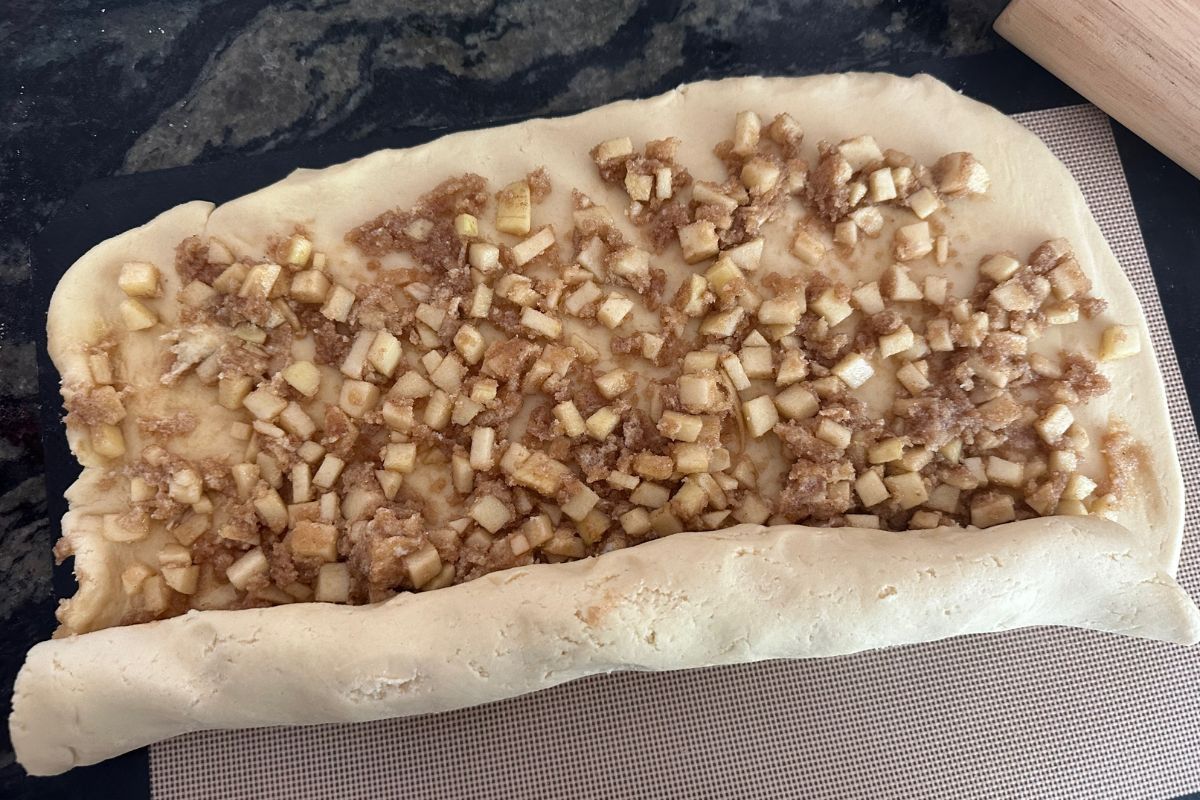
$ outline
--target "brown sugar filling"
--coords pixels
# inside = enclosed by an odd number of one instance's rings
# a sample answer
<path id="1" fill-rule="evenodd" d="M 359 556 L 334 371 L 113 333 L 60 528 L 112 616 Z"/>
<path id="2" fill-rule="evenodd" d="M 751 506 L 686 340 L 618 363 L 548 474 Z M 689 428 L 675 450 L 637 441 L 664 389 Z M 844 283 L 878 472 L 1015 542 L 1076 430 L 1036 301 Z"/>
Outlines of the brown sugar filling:
<path id="1" fill-rule="evenodd" d="M 403 591 L 438 589 L 512 566 L 579 559 L 677 533 L 749 523 L 912 529 L 992 525 L 1043 514 L 1111 514 L 1130 483 L 1138 446 L 1123 429 L 1103 434 L 1109 476 L 1099 483 L 1078 470 L 1089 437 L 1072 411 L 1110 389 L 1095 360 L 1084 353 L 1036 354 L 1031 345 L 1048 330 L 1104 311 L 1068 242 L 1052 239 L 1025 255 L 1000 251 L 982 260 L 978 284 L 956 289 L 937 272 L 918 280 L 912 265 L 948 263 L 950 240 L 936 211 L 987 191 L 987 171 L 970 153 L 950 153 L 928 167 L 865 136 L 819 145 L 814 165 L 801 159 L 801 126 L 784 113 L 765 126 L 755 113 L 741 112 L 731 137 L 714 148 L 728 173 L 725 182 L 697 182 L 677 158 L 679 140 L 601 142 L 590 152 L 602 180 L 624 190 L 639 242 L 626 238 L 609 210 L 541 169 L 497 190 L 473 174 L 446 179 L 409 209 L 389 210 L 345 234 L 371 269 L 372 280 L 349 286 L 302 230 L 280 238 L 263 259 L 191 237 L 177 248 L 182 323 L 168 334 L 164 384 L 193 372 L 220 405 L 242 416 L 231 432 L 245 450 L 198 463 L 168 452 L 169 439 L 196 427 L 189 414 L 135 420 L 159 444 L 127 455 L 119 432 L 129 391 L 112 372 L 112 346 L 93 350 L 91 384 L 67 387 L 68 421 L 88 428 L 95 452 L 121 463 L 130 487 L 130 511 L 104 517 L 104 535 L 117 542 L 143 539 L 153 520 L 174 534 L 157 565 L 135 565 L 122 578 L 136 599 L 126 623 L 202 608 L 242 608 L 300 601 L 375 602 Z M 905 218 L 890 231 L 891 264 L 877 281 L 842 283 L 820 269 L 831 253 L 845 259 L 885 232 L 885 212 Z M 160 296 L 158 268 L 138 262 L 122 269 L 125 327 L 162 336 L 157 317 L 140 299 Z M 534 224 L 538 202 L 568 188 L 574 195 L 570 234 Z M 1138 352 L 1136 329 L 1115 325 L 1103 333 L 1099 356 L 1109 360 Z M 676 246 L 690 267 L 674 290 L 656 256 Z M 787 236 L 790 263 L 766 263 L 763 237 Z M 860 393 L 870 383 L 889 386 L 890 401 L 874 408 Z M 806 212 L 791 230 L 767 227 L 790 207 Z M 311 359 L 294 358 L 294 343 L 312 337 Z M 396 255 L 412 266 L 385 269 L 378 264 Z M 490 213 L 496 235 L 479 224 Z"/>

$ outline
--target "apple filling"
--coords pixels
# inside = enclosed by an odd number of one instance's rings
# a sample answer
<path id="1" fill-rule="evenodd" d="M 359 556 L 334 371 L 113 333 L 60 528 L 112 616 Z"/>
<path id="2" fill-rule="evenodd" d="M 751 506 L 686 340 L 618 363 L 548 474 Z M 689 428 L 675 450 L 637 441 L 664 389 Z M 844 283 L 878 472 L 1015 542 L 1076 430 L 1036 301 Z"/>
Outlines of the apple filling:
<path id="1" fill-rule="evenodd" d="M 228 458 L 194 460 L 171 450 L 171 439 L 197 427 L 194 415 L 128 418 L 137 394 L 121 380 L 119 345 L 101 342 L 88 353 L 93 382 L 67 388 L 69 423 L 87 428 L 91 448 L 129 488 L 129 509 L 103 518 L 103 536 L 115 543 L 138 543 L 159 525 L 172 535 L 154 563 L 137 563 L 122 574 L 134 622 L 198 608 L 237 608 L 303 601 L 374 603 L 398 592 L 441 588 L 511 566 L 578 559 L 685 531 L 714 530 L 741 523 L 871 527 L 900 531 L 948 526 L 986 527 L 1042 514 L 1111 515 L 1131 483 L 1140 450 L 1128 432 L 1115 428 L 1090 436 L 1075 412 L 1110 387 L 1097 363 L 1139 353 L 1138 329 L 1118 324 L 1075 336 L 1077 350 L 1049 350 L 1038 343 L 1053 327 L 1083 326 L 1106 310 L 1067 241 L 1051 239 L 1027 254 L 996 248 L 965 287 L 947 266 L 953 257 L 952 208 L 988 191 L 988 171 L 969 153 L 948 153 L 929 167 L 866 136 L 818 145 L 811 165 L 803 157 L 803 132 L 786 113 L 767 123 L 750 111 L 735 115 L 732 137 L 714 150 L 728 173 L 723 181 L 697 181 L 677 159 L 679 140 L 605 140 L 590 152 L 602 181 L 620 191 L 626 208 L 607 208 L 573 188 L 572 230 L 557 230 L 538 217 L 554 178 L 542 170 L 494 190 L 476 174 L 447 179 L 410 208 L 390 210 L 345 234 L 367 276 L 351 282 L 304 230 L 284 232 L 268 253 L 237 253 L 216 239 L 181 242 L 175 267 L 184 285 L 177 297 L 163 298 L 159 266 L 138 261 L 121 269 L 119 323 L 133 335 L 159 337 L 170 355 L 161 375 L 166 386 L 194 377 L 213 403 L 236 414 Z M 158 312 L 166 301 L 180 304 L 179 324 L 167 331 Z M 151 445 L 129 452 L 124 433 L 131 423 Z M 870 281 L 843 267 L 881 261 Z"/>

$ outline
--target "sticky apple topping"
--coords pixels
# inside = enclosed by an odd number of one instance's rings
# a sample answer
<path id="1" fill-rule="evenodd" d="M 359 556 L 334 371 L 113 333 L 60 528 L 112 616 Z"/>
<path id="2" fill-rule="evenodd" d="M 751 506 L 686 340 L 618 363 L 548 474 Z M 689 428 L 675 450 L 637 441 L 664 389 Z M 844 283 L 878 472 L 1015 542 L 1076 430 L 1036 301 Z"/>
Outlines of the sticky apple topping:
<path id="1" fill-rule="evenodd" d="M 121 268 L 119 322 L 134 336 L 160 337 L 168 353 L 162 383 L 187 383 L 235 415 L 227 458 L 193 461 L 170 442 L 197 427 L 190 416 L 127 418 L 133 389 L 122 382 L 118 345 L 97 346 L 89 356 L 93 380 L 65 388 L 70 422 L 88 430 L 90 447 L 129 488 L 128 511 L 103 518 L 103 535 L 116 544 L 144 541 L 156 525 L 171 533 L 156 563 L 137 563 L 121 575 L 137 621 L 197 608 L 233 608 L 305 601 L 372 603 L 402 591 L 438 589 L 512 566 L 583 558 L 684 531 L 713 530 L 743 522 L 872 527 L 900 531 L 947 526 L 985 527 L 1044 514 L 1111 514 L 1132 483 L 1139 448 L 1127 430 L 1108 430 L 1093 443 L 1075 414 L 1110 387 L 1098 363 L 1136 355 L 1139 329 L 1115 322 L 1068 352 L 1040 345 L 1050 329 L 1084 325 L 1105 310 L 1068 241 L 1052 239 L 1026 254 L 1002 249 L 953 273 L 952 207 L 988 190 L 988 171 L 968 152 L 949 153 L 928 166 L 865 135 L 817 145 L 809 165 L 796 119 L 737 113 L 731 138 L 715 147 L 725 178 L 699 181 L 679 159 L 679 139 L 602 141 L 590 152 L 611 209 L 572 186 L 571 230 L 558 229 L 539 213 L 555 178 L 543 169 L 495 188 L 477 174 L 449 178 L 408 209 L 392 209 L 346 233 L 339 264 L 304 230 L 284 231 L 267 253 L 238 253 L 215 239 L 181 242 L 175 267 L 184 288 L 175 299 L 162 298 L 160 268 L 140 261 Z M 156 442 L 130 453 L 124 439 L 130 423 Z M 1097 450 L 1107 461 L 1106 471 L 1086 466 Z"/>

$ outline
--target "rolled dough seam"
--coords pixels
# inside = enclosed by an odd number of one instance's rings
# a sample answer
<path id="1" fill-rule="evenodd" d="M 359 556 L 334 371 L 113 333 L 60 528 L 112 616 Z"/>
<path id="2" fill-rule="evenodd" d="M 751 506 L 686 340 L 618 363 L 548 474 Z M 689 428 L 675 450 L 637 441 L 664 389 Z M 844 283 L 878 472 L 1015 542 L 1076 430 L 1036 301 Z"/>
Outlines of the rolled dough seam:
<path id="1" fill-rule="evenodd" d="M 10 726 L 19 761 L 33 774 L 50 774 L 104 759 L 170 736 L 201 729 L 364 720 L 441 711 L 505 698 L 606 671 L 675 669 L 770 659 L 835 656 L 863 649 L 1035 625 L 1068 625 L 1188 644 L 1200 639 L 1200 610 L 1122 526 L 1095 518 L 1046 518 L 1003 525 L 985 532 L 948 529 L 906 534 L 850 529 L 742 526 L 717 533 L 683 534 L 580 562 L 517 568 L 432 593 L 403 595 L 371 608 L 302 604 L 254 610 L 191 612 L 187 616 L 41 643 L 32 650 L 17 683 Z"/>

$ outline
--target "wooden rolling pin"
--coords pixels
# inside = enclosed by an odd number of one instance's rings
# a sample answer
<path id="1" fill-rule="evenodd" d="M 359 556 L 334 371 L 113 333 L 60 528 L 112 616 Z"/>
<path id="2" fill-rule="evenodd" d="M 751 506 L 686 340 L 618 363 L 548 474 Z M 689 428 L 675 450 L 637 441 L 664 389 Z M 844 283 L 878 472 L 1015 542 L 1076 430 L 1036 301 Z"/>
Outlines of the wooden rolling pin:
<path id="1" fill-rule="evenodd" d="M 1200 178 L 1200 0 L 1013 0 L 995 22 L 997 32 L 1085 97 L 1194 175 Z"/>

